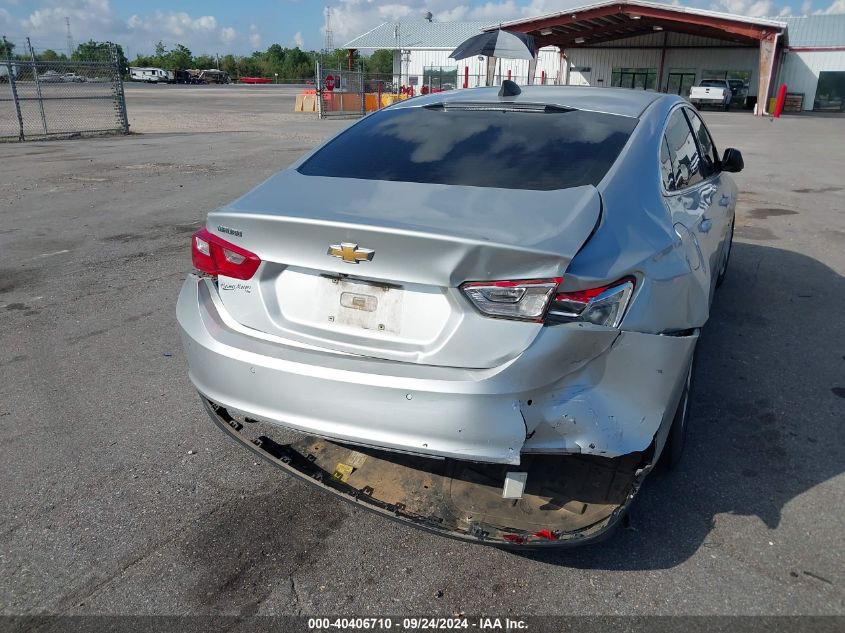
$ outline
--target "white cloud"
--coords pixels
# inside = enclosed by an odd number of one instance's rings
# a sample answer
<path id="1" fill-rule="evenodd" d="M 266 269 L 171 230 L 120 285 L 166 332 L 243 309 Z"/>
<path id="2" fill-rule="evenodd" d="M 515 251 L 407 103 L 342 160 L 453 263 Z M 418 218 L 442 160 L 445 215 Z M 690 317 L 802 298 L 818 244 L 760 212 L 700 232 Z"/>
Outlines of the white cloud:
<path id="1" fill-rule="evenodd" d="M 250 45 L 253 50 L 257 50 L 260 48 L 262 40 L 260 33 L 258 32 L 258 28 L 256 24 L 251 24 L 249 28 L 250 29 L 250 33 L 248 38 Z"/>
<path id="2" fill-rule="evenodd" d="M 165 12 L 157 11 L 150 15 L 142 17 L 137 15 L 132 15 L 128 21 L 130 29 L 147 32 L 152 35 L 157 33 L 163 39 L 173 39 L 184 38 L 190 34 L 209 34 L 217 31 L 217 19 L 213 16 L 202 16 L 195 19 L 185 12 Z"/>
<path id="3" fill-rule="evenodd" d="M 422 20 L 425 13 L 430 10 L 436 22 L 476 20 L 493 23 L 561 11 L 571 7 L 585 5 L 589 0 L 532 0 L 526 3 L 515 0 L 492 0 L 479 4 L 471 4 L 466 1 L 458 3 L 453 0 L 427 0 L 426 4 L 416 3 L 402 3 L 389 0 L 340 0 L 332 9 L 332 28 L 336 45 L 341 46 L 346 42 L 384 22 L 397 21 L 413 21 Z M 326 32 L 324 24 L 320 33 Z"/>
<path id="4" fill-rule="evenodd" d="M 720 0 L 711 6 L 715 10 L 751 17 L 763 17 L 776 15 L 779 11 L 775 6 L 774 0 Z"/>
<path id="5" fill-rule="evenodd" d="M 91 40 L 120 42 L 132 55 L 139 52 L 151 52 L 156 42 L 162 40 L 169 49 L 178 44 L 183 44 L 197 54 L 218 52 L 223 45 L 229 51 L 246 53 L 257 37 L 260 45 L 260 35 L 256 32 L 250 33 L 248 37 L 241 37 L 233 27 L 221 24 L 215 15 L 194 16 L 184 11 L 159 11 L 133 14 L 126 20 L 115 13 L 108 0 L 40 0 L 39 5 L 27 15 L 11 23 L 18 37 L 31 36 L 35 48 L 54 46 L 65 41 L 65 16 L 69 17 L 74 38 L 78 42 Z M 0 25 L 5 18 L 0 13 Z"/>
<path id="6" fill-rule="evenodd" d="M 295 45 L 301 49 L 303 49 L 305 44 L 304 39 L 301 33 L 302 32 L 296 32 L 293 37 L 293 41 Z"/>
<path id="7" fill-rule="evenodd" d="M 332 10 L 332 26 L 335 44 L 339 46 L 384 22 L 422 20 L 425 11 L 431 11 L 435 21 L 475 20 L 497 22 L 563 11 L 570 8 L 587 4 L 591 0 L 490 0 L 477 5 L 464 0 L 428 0 L 424 3 L 410 2 L 397 2 L 393 0 L 339 0 Z M 792 14 L 792 10 L 785 0 L 658 0 L 670 5 L 698 7 L 753 17 L 780 16 Z M 833 4 L 822 12 L 828 13 L 845 12 L 845 0 L 833 0 Z M 812 0 L 804 0 L 807 7 Z M 809 9 L 802 8 L 802 12 L 808 13 Z M 320 32 L 325 32 L 324 24 Z"/>
<path id="8" fill-rule="evenodd" d="M 845 13 L 845 0 L 834 0 L 827 8 L 819 10 L 814 13 L 818 14 L 836 14 Z"/>

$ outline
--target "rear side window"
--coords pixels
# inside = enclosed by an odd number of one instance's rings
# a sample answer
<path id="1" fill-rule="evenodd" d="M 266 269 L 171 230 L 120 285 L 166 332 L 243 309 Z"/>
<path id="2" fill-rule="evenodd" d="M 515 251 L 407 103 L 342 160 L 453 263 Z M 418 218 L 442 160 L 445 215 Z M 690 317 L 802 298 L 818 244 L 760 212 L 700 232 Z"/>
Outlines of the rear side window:
<path id="1" fill-rule="evenodd" d="M 700 158 L 695 140 L 691 129 L 680 107 L 674 111 L 670 117 L 666 130 L 665 135 L 674 172 L 673 182 L 674 186 L 669 190 L 680 190 L 702 181 L 700 170 Z"/>
<path id="2" fill-rule="evenodd" d="M 718 159 L 714 143 L 709 133 L 699 115 L 693 111 L 687 108 L 685 110 L 696 138 L 703 157 L 707 166 L 704 173 L 705 177 L 711 174 L 715 171 L 715 167 L 718 163 Z"/>
<path id="3" fill-rule="evenodd" d="M 665 189 L 671 191 L 675 189 L 673 164 L 671 159 L 667 141 L 664 135 L 661 142 L 660 159 L 661 175 Z"/>
<path id="4" fill-rule="evenodd" d="M 531 111 L 502 111 L 461 108 L 410 107 L 389 109 L 366 118 L 333 140 L 298 168 L 303 175 L 517 189 L 552 190 L 599 183 L 617 158 L 637 123 L 636 119 L 615 115 L 575 110 L 545 109 Z"/>

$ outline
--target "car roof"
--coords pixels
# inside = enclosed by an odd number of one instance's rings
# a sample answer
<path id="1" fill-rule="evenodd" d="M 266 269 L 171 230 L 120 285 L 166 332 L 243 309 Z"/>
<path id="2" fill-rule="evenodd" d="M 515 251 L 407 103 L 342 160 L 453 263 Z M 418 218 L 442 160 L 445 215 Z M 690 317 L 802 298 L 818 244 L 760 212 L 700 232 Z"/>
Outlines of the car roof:
<path id="1" fill-rule="evenodd" d="M 419 97 L 401 102 L 393 107 L 411 107 L 464 102 L 479 103 L 498 103 L 503 101 L 515 103 L 527 103 L 568 107 L 580 110 L 587 110 L 638 118 L 655 100 L 671 98 L 671 96 L 655 92 L 622 88 L 604 88 L 585 86 L 521 86 L 521 94 L 509 97 L 499 97 L 499 87 L 486 87 L 447 91 Z"/>

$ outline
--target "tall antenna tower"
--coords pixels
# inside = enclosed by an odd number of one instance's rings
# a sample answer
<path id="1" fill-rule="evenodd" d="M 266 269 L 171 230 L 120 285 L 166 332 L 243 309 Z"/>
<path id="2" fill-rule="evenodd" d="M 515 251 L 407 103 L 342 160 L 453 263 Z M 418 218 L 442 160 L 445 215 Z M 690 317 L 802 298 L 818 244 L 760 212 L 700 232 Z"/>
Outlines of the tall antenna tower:
<path id="1" fill-rule="evenodd" d="M 71 32 L 70 21 L 69 17 L 65 17 L 67 38 L 67 52 L 69 59 L 73 53 L 75 48 L 73 38 Z"/>
<path id="2" fill-rule="evenodd" d="M 325 40 L 324 47 L 327 52 L 330 52 L 334 50 L 333 39 L 333 34 L 331 26 L 331 20 L 332 12 L 331 7 L 326 6 L 325 11 Z"/>

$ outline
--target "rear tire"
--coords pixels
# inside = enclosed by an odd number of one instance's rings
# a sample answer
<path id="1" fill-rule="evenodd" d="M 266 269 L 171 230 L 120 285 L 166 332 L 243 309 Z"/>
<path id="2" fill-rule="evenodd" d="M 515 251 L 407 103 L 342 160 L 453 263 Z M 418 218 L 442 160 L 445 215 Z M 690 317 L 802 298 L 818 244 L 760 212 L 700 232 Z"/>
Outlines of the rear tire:
<path id="1" fill-rule="evenodd" d="M 661 461 L 668 470 L 675 470 L 680 462 L 685 446 L 688 426 L 689 406 L 694 365 L 694 352 L 689 365 L 684 386 L 661 457 Z"/>

